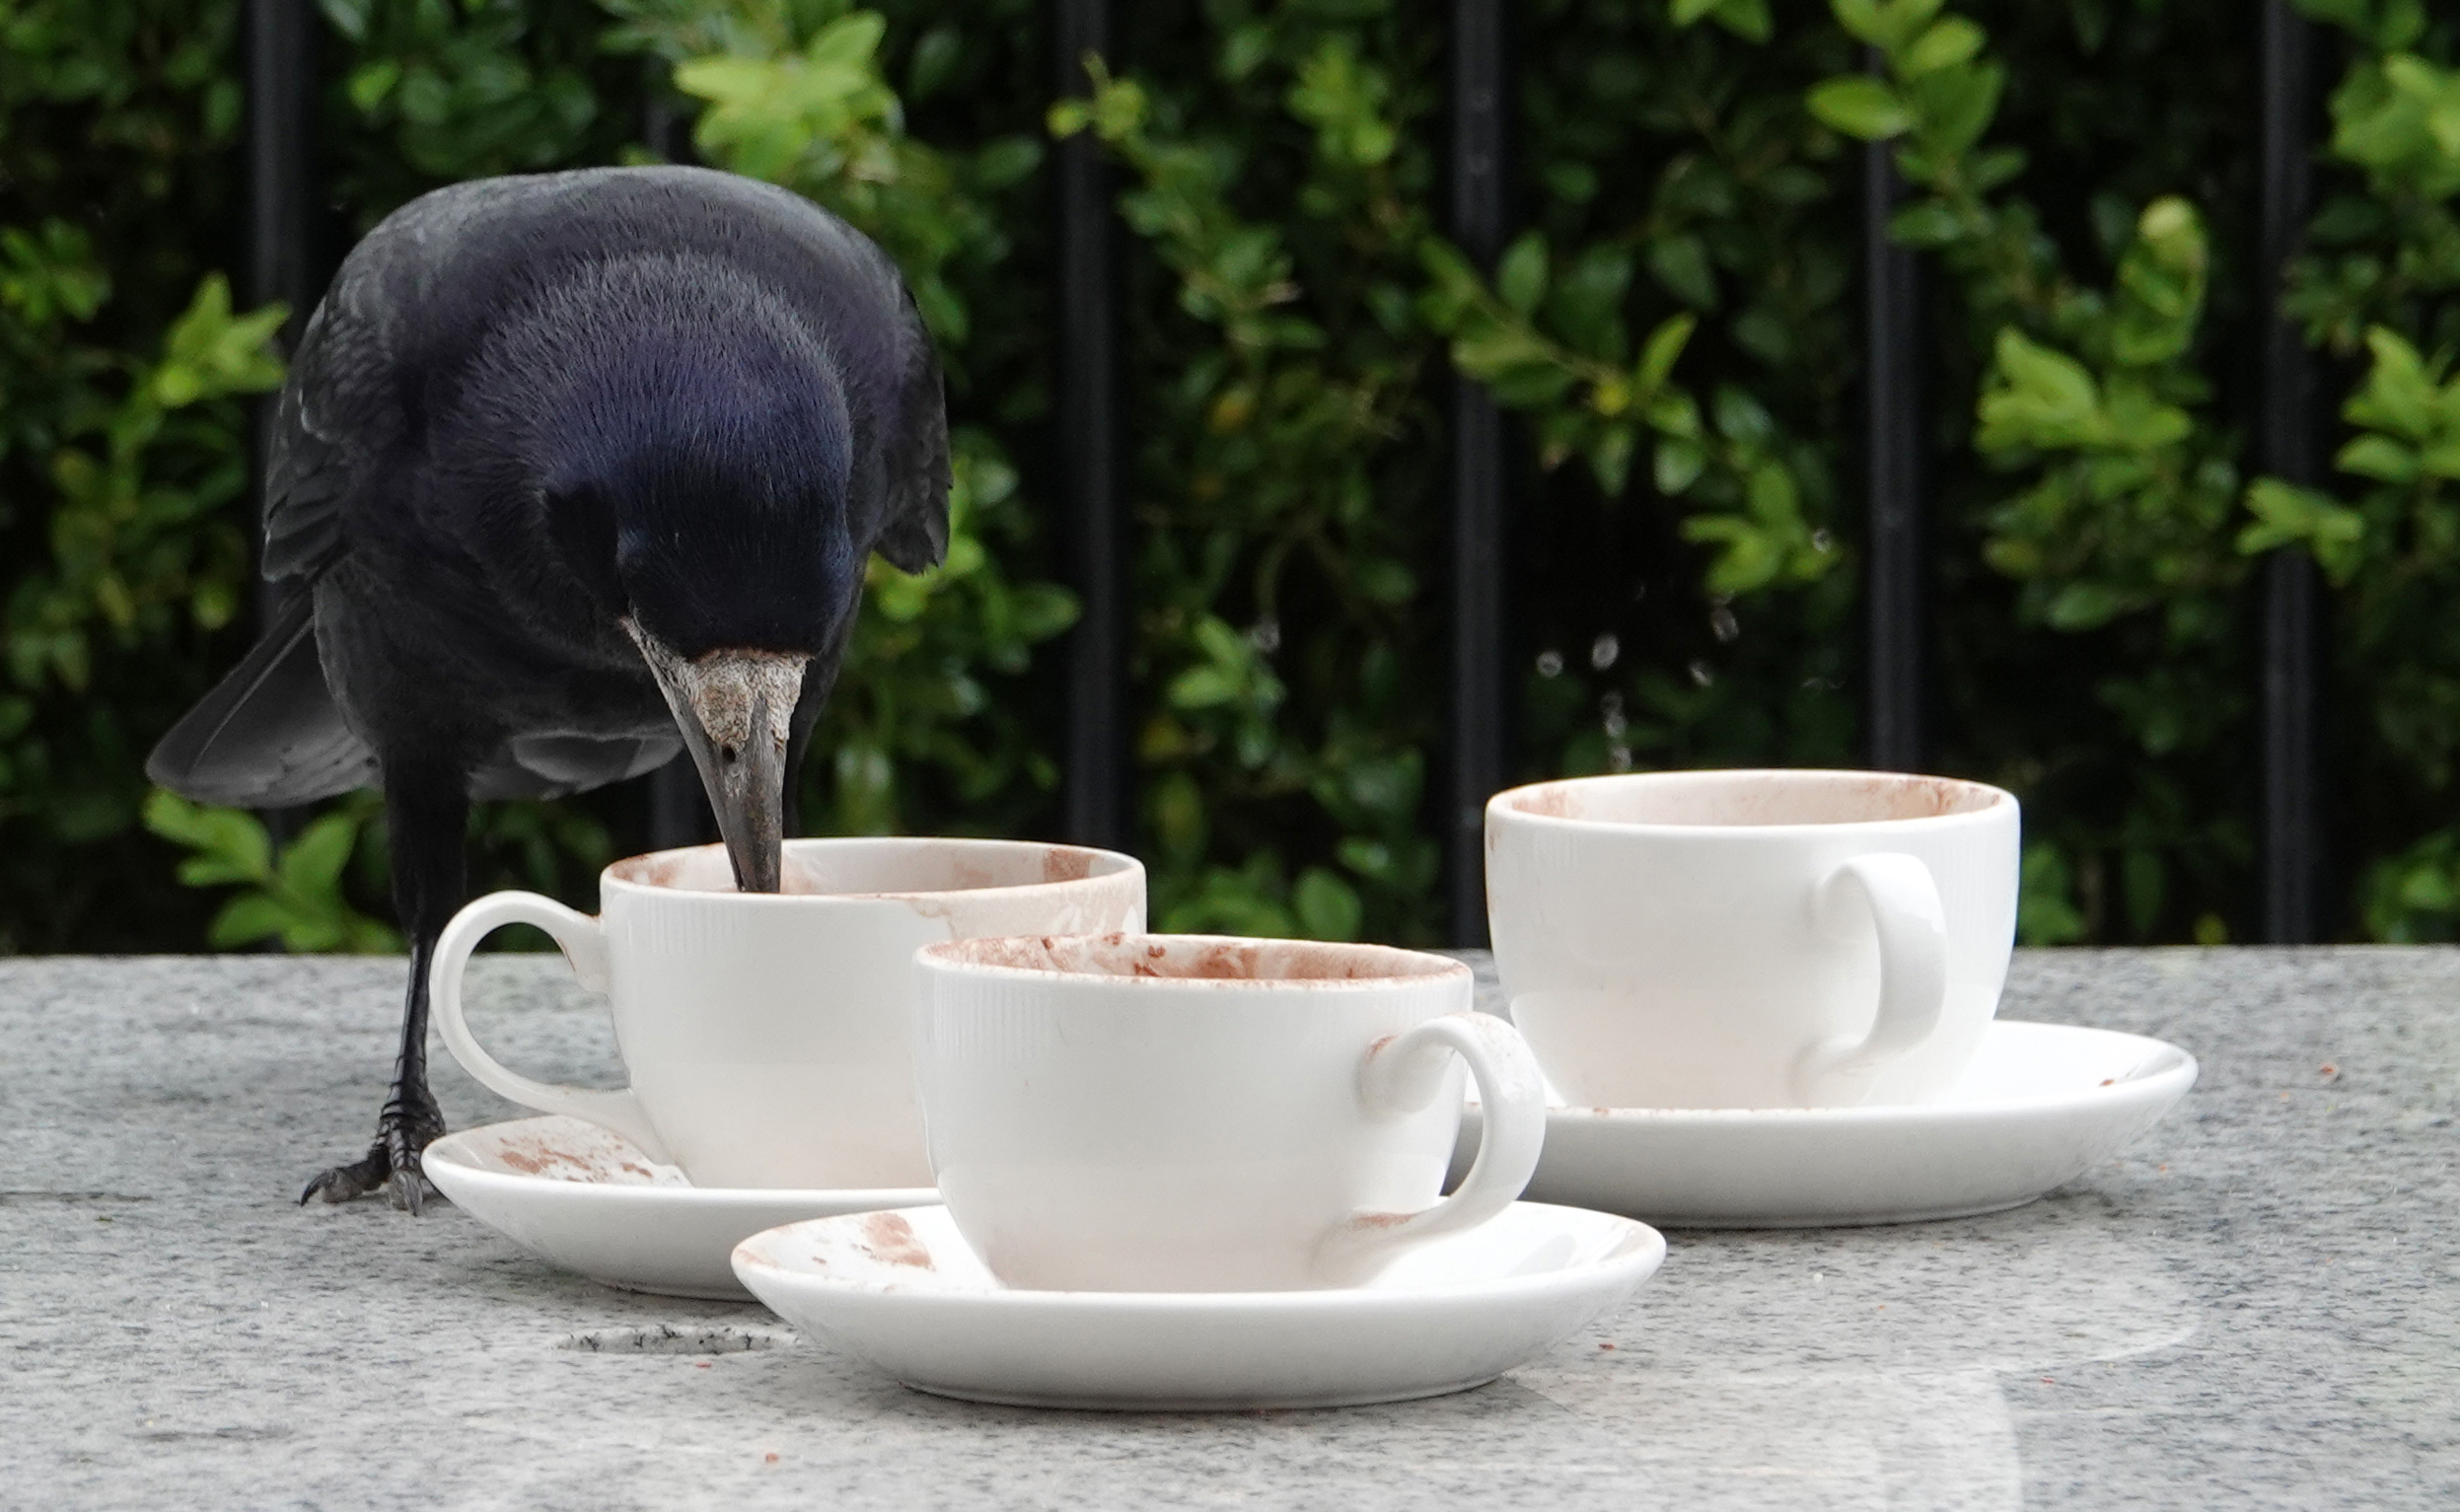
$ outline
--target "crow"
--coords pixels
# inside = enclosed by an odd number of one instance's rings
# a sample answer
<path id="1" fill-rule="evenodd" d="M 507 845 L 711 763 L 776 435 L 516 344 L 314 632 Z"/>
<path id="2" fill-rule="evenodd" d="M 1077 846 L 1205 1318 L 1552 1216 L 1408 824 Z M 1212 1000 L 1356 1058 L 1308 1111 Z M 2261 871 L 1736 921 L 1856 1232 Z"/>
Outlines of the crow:
<path id="1" fill-rule="evenodd" d="M 299 1199 L 344 1200 L 389 1188 L 398 1206 L 421 1208 L 420 1151 L 445 1129 L 426 1081 L 428 972 L 437 937 L 466 895 L 465 833 L 471 801 L 557 797 L 645 772 L 687 749 L 697 766 L 741 890 L 777 892 L 795 769 L 838 671 L 871 554 L 919 573 L 946 555 L 950 476 L 941 368 L 911 296 L 882 250 L 832 214 L 781 188 L 711 170 L 656 166 L 485 179 L 429 192 L 387 217 L 348 255 L 307 325 L 274 411 L 266 457 L 262 574 L 276 587 L 263 635 L 237 668 L 166 735 L 147 762 L 153 781 L 201 802 L 279 810 L 376 784 L 383 788 L 395 902 L 411 954 L 395 1078 L 366 1157 L 318 1174 Z"/>

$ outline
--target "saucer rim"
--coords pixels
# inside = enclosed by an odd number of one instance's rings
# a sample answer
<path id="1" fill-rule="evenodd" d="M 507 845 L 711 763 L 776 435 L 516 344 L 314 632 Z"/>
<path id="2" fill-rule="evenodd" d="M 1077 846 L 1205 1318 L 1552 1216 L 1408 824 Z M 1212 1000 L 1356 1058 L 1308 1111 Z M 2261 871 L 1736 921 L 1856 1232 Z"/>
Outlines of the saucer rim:
<path id="1" fill-rule="evenodd" d="M 939 1200 L 936 1187 L 863 1188 L 707 1188 L 686 1185 L 582 1181 L 500 1170 L 475 1164 L 462 1156 L 457 1142 L 490 1130 L 508 1130 L 520 1125 L 569 1119 L 565 1115 L 537 1114 L 526 1117 L 501 1119 L 453 1131 L 430 1143 L 420 1154 L 423 1172 L 431 1161 L 452 1167 L 453 1178 L 503 1188 L 537 1192 L 553 1191 L 575 1201 L 653 1201 L 663 1205 L 699 1206 L 739 1205 L 750 1202 L 832 1203 L 879 1198 L 870 1210 L 936 1206 Z"/>
<path id="2" fill-rule="evenodd" d="M 1835 1108 L 1670 1108 L 1550 1104 L 1546 1111 L 1548 1122 L 1735 1125 L 1817 1122 L 1914 1124 L 1959 1121 L 2087 1106 L 2099 1101 L 2169 1095 L 2174 1084 L 2180 1097 L 2200 1080 L 2201 1064 L 2194 1053 L 2175 1044 L 2133 1032 L 2030 1020 L 1993 1018 L 1984 1032 L 1988 1037 L 2005 1026 L 2025 1032 L 2045 1031 L 2059 1037 L 2076 1035 L 2133 1041 L 2145 1047 L 2148 1057 L 2134 1072 L 2099 1085 L 1989 1102 L 1889 1104 Z M 1465 1117 L 1483 1118 L 1482 1106 L 1473 1100 L 1465 1104 Z M 2148 1070 L 2142 1068 L 2154 1055 L 2175 1056 Z"/>
<path id="3" fill-rule="evenodd" d="M 1251 1291 L 1121 1291 L 1013 1288 L 1000 1285 L 926 1288 L 833 1276 L 807 1269 L 794 1269 L 745 1252 L 750 1246 L 786 1230 L 875 1216 L 883 1210 L 909 1219 L 915 1212 L 947 1214 L 944 1202 L 800 1220 L 755 1234 L 737 1245 L 729 1260 L 739 1280 L 758 1295 L 747 1269 L 755 1269 L 794 1286 L 824 1290 L 841 1296 L 980 1310 L 1094 1310 L 1107 1314 L 1233 1314 L 1270 1308 L 1311 1312 L 1404 1312 L 1429 1304 L 1511 1298 L 1558 1289 L 1572 1276 L 1600 1277 L 1622 1270 L 1633 1270 L 1632 1286 L 1643 1284 L 1660 1269 L 1669 1253 L 1663 1231 L 1646 1221 L 1594 1208 L 1522 1199 L 1504 1210 L 1537 1209 L 1602 1219 L 1627 1230 L 1615 1250 L 1593 1260 L 1538 1272 L 1414 1287 L 1329 1287 Z"/>

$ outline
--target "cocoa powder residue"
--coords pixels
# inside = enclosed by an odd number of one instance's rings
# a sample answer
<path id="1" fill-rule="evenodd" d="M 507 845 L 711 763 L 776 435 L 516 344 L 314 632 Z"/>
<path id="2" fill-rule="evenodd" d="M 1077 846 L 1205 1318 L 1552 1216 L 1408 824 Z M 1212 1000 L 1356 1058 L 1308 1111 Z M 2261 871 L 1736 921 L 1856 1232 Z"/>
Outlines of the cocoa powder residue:
<path id="1" fill-rule="evenodd" d="M 896 1212 L 876 1212 L 867 1217 L 863 1226 L 865 1248 L 872 1257 L 886 1263 L 928 1269 L 934 1268 L 931 1256 L 915 1235 L 908 1220 Z"/>

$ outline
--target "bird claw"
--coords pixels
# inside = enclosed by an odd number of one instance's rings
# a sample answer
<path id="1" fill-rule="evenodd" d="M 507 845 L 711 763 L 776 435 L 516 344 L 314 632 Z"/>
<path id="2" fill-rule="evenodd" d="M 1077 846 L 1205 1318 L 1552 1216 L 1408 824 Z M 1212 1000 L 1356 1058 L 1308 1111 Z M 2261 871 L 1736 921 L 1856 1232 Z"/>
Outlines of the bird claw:
<path id="1" fill-rule="evenodd" d="M 320 1197 L 328 1204 L 348 1201 L 375 1189 L 386 1182 L 392 1168 L 382 1141 L 372 1146 L 368 1157 L 358 1162 L 329 1168 L 318 1174 L 306 1187 L 299 1199 L 301 1206 Z"/>
<path id="2" fill-rule="evenodd" d="M 378 1134 L 363 1160 L 327 1169 L 310 1181 L 299 1199 L 302 1205 L 319 1198 L 328 1202 L 344 1202 L 385 1189 L 396 1207 L 419 1214 L 431 1189 L 423 1175 L 419 1157 L 425 1146 L 446 1132 L 440 1112 L 422 1089 L 413 1094 L 398 1088 L 380 1116 Z"/>

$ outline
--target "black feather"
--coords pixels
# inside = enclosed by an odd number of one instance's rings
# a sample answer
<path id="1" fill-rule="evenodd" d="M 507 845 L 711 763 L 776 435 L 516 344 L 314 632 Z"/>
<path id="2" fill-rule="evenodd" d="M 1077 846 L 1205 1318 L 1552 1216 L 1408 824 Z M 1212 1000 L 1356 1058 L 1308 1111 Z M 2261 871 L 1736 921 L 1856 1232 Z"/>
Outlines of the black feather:
<path id="1" fill-rule="evenodd" d="M 374 754 L 348 728 L 326 685 L 313 631 L 311 599 L 295 595 L 244 661 L 161 740 L 146 764 L 149 780 L 203 802 L 257 808 L 283 808 L 313 802 L 373 783 L 378 775 Z"/>

